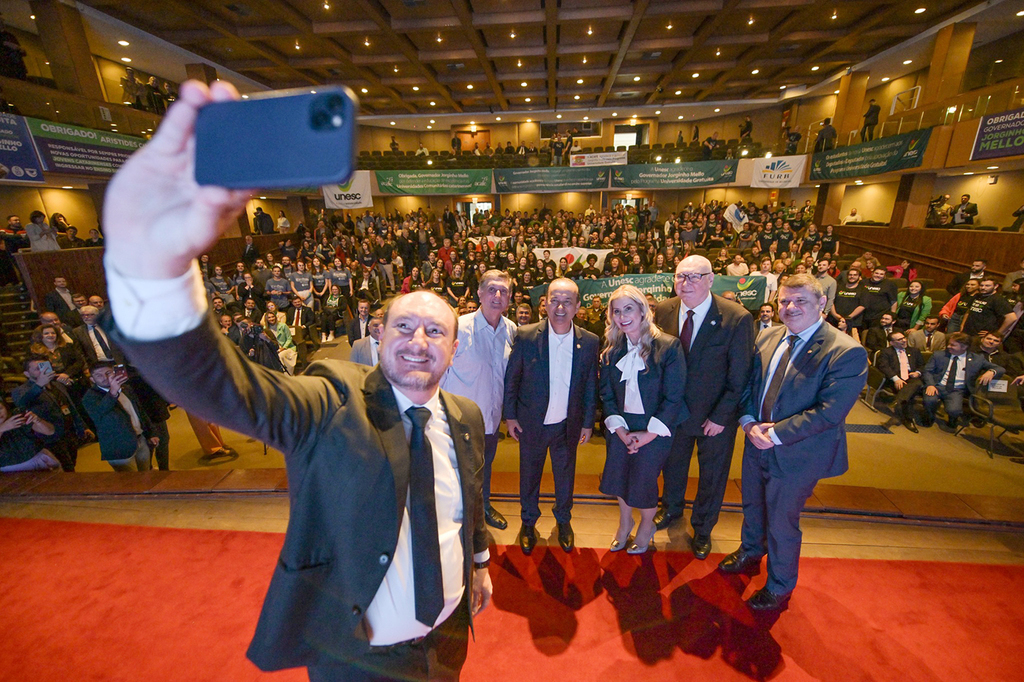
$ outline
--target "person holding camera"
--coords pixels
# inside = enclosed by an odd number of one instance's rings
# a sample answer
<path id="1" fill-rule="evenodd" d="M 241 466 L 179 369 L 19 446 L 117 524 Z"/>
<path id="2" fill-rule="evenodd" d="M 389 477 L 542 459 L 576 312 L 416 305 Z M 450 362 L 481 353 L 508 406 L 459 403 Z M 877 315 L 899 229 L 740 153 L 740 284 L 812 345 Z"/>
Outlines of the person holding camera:
<path id="1" fill-rule="evenodd" d="M 240 341 L 239 346 L 245 356 L 254 362 L 271 370 L 287 373 L 278 353 L 279 348 L 276 336 L 267 333 L 263 325 L 253 323 L 246 319 L 241 319 L 238 324 L 240 335 Z"/>
<path id="2" fill-rule="evenodd" d="M 18 413 L 11 415 L 5 402 L 0 401 L 0 472 L 12 472 L 46 470 L 53 470 L 59 468 L 60 464 L 50 451 L 39 447 L 39 437 L 51 436 L 54 432 L 54 426 L 30 411 Z"/>
<path id="3" fill-rule="evenodd" d="M 101 459 L 109 464 L 116 471 L 149 471 L 151 467 L 152 449 L 160 443 L 149 418 L 128 386 L 129 378 L 125 366 L 106 361 L 99 361 L 90 368 L 92 385 L 83 398 L 83 405 L 95 425 L 101 451 Z"/>

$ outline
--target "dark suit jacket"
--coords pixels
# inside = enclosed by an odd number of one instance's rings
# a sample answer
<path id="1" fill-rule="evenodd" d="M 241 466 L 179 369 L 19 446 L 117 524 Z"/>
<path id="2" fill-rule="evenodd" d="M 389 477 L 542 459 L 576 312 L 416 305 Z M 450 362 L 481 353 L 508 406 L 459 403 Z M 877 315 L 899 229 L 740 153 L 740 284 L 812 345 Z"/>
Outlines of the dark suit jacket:
<path id="1" fill-rule="evenodd" d="M 819 478 L 841 475 L 848 467 L 845 420 L 866 383 L 868 362 L 865 349 L 849 337 L 824 322 L 802 348 L 798 357 L 791 361 L 776 402 L 774 432 L 783 444 L 775 447 L 776 458 L 783 473 L 812 472 Z M 743 396 L 744 414 L 758 418 L 768 367 L 773 355 L 789 330 L 783 326 L 764 333 L 758 338 L 750 380 Z M 747 452 L 754 446 L 746 441 Z"/>
<path id="2" fill-rule="evenodd" d="M 253 244 L 244 246 L 243 253 L 241 259 L 242 262 L 246 264 L 247 268 L 252 268 L 259 256 L 258 250 L 254 242 Z"/>
<path id="3" fill-rule="evenodd" d="M 365 335 L 361 333 L 362 329 L 358 315 L 349 320 L 346 326 L 348 340 L 350 345 L 356 343 L 354 342 L 368 335 L 368 323 L 367 326 L 367 332 Z"/>
<path id="4" fill-rule="evenodd" d="M 989 370 L 994 371 L 996 380 L 1004 374 L 1004 368 L 988 361 L 983 354 L 969 351 L 966 355 L 965 386 L 968 394 L 972 394 L 977 388 L 977 381 L 980 375 Z M 922 378 L 926 386 L 942 386 L 942 379 L 950 361 L 949 349 L 935 352 L 923 371 Z"/>
<path id="5" fill-rule="evenodd" d="M 703 433 L 702 423 L 708 419 L 717 424 L 727 427 L 738 420 L 741 397 L 748 381 L 754 348 L 754 330 L 752 318 L 744 307 L 713 294 L 711 306 L 692 343 L 689 353 L 685 360 L 690 381 L 686 382 L 685 395 L 689 416 L 680 427 L 680 432 L 697 436 Z M 659 303 L 655 311 L 655 321 L 663 331 L 678 338 L 681 299 L 675 296 Z"/>
<path id="6" fill-rule="evenodd" d="M 873 325 L 866 330 L 863 339 L 863 344 L 869 353 L 869 357 L 875 353 L 884 349 L 888 346 L 888 333 L 879 325 Z M 893 329 L 896 329 L 895 324 Z"/>
<path id="7" fill-rule="evenodd" d="M 333 658 L 359 657 L 369 651 L 363 616 L 387 572 L 396 546 L 408 489 L 409 447 L 392 388 L 380 370 L 337 361 L 313 362 L 302 376 L 292 377 L 251 363 L 210 322 L 171 340 L 138 343 L 111 331 L 132 361 L 160 393 L 196 415 L 261 440 L 284 453 L 288 473 L 290 506 L 289 528 L 247 656 L 263 670 L 331 663 Z M 473 554 L 487 548 L 490 539 L 483 522 L 482 481 L 484 425 L 479 409 L 469 400 L 440 391 L 458 461 L 465 521 L 462 527 L 464 586 L 471 591 Z"/>
<path id="8" fill-rule="evenodd" d="M 638 374 L 638 384 L 646 418 L 655 417 L 673 431 L 687 418 L 689 414 L 681 388 L 687 384 L 686 365 L 679 339 L 664 333 L 653 340 L 650 354 L 646 361 L 646 369 Z M 627 345 L 624 337 L 600 365 L 600 394 L 605 418 L 612 415 L 624 416 L 624 407 L 626 385 L 616 364 L 627 353 Z"/>
<path id="9" fill-rule="evenodd" d="M 896 349 L 890 346 L 882 350 L 875 361 L 875 367 L 888 379 L 900 375 L 900 369 Z M 924 370 L 924 362 L 920 351 L 915 348 L 908 347 L 906 350 L 910 372 L 919 372 Z"/>
<path id="10" fill-rule="evenodd" d="M 71 335 L 80 351 L 86 359 L 86 364 L 91 367 L 98 359 L 92 340 L 88 335 L 87 326 L 84 324 L 73 329 Z M 126 362 L 124 354 L 107 333 L 107 342 L 114 360 L 117 364 L 123 364 Z"/>
<path id="11" fill-rule="evenodd" d="M 55 289 L 46 294 L 44 298 L 44 311 L 56 313 L 59 319 L 65 324 L 71 325 L 73 327 L 81 324 L 81 317 L 77 310 L 68 305 L 62 296 Z"/>
<path id="12" fill-rule="evenodd" d="M 514 340 L 506 370 L 503 409 L 504 418 L 518 420 L 525 430 L 542 427 L 548 405 L 550 390 L 548 339 L 548 321 L 520 327 Z M 578 442 L 583 428 L 592 428 L 595 420 L 598 395 L 598 361 L 599 341 L 596 335 L 573 324 L 575 338 L 566 425 L 566 437 L 569 443 Z"/>
<path id="13" fill-rule="evenodd" d="M 95 425 L 97 438 L 101 449 L 101 457 L 102 461 L 127 459 L 133 455 L 137 448 L 137 437 L 132 427 L 129 414 L 110 393 L 94 386 L 84 393 L 82 400 L 83 406 Z M 155 435 L 149 417 L 128 386 L 123 386 L 122 390 L 132 403 L 138 416 L 145 437 L 149 438 Z"/>

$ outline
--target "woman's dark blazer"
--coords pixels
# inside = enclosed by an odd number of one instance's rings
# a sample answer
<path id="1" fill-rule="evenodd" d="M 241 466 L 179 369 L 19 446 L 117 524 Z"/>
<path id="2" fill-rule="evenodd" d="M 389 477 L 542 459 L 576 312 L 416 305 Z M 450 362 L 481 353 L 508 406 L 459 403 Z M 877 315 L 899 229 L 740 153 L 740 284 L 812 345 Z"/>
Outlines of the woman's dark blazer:
<path id="1" fill-rule="evenodd" d="M 638 374 L 638 382 L 646 417 L 656 417 L 670 429 L 674 428 L 689 416 L 684 398 L 686 378 L 686 365 L 679 340 L 675 337 L 662 333 L 653 340 L 650 356 L 646 360 L 646 368 Z M 609 355 L 607 361 L 602 361 L 600 367 L 600 392 L 605 418 L 611 415 L 624 416 L 623 409 L 625 394 L 625 384 L 622 380 L 622 373 L 615 365 L 626 353 L 627 344 L 624 336 Z"/>

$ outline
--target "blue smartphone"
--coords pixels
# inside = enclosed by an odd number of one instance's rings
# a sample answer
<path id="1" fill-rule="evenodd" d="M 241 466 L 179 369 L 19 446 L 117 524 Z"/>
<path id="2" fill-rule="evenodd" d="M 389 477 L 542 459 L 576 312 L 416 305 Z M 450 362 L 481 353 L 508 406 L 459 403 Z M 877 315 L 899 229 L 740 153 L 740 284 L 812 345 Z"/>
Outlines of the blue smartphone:
<path id="1" fill-rule="evenodd" d="M 295 189 L 346 182 L 355 169 L 358 100 L 349 88 L 342 86 L 328 86 L 315 90 L 287 90 L 251 95 L 248 99 L 208 104 L 200 110 L 196 122 L 195 177 L 198 184 L 238 189 L 283 188 Z"/>

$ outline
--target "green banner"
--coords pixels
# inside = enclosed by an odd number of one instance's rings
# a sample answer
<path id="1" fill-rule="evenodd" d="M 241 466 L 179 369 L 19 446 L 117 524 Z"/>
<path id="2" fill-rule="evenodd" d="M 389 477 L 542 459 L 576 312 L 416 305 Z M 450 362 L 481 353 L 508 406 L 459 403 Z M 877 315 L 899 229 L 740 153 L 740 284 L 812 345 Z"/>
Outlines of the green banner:
<path id="1" fill-rule="evenodd" d="M 109 176 L 113 174 L 134 151 L 147 143 L 146 139 L 105 131 L 31 118 L 26 118 L 27 123 L 45 171 Z"/>
<path id="2" fill-rule="evenodd" d="M 603 306 L 607 306 L 610 295 L 619 287 L 625 284 L 630 284 L 640 289 L 644 294 L 650 294 L 659 301 L 674 295 L 673 287 L 674 273 L 660 274 L 632 274 L 609 278 L 576 280 L 584 306 L 588 305 L 594 294 L 599 297 Z M 747 276 L 743 277 L 716 275 L 712 287 L 712 293 L 723 295 L 731 290 L 735 295 L 736 301 L 751 311 L 756 311 L 765 300 L 767 281 L 763 276 Z M 547 284 L 534 287 L 530 290 L 530 296 L 533 306 L 538 305 L 541 296 L 546 293 Z"/>
<path id="3" fill-rule="evenodd" d="M 663 189 L 699 187 L 734 182 L 736 178 L 737 160 L 719 160 L 715 161 L 685 162 L 666 164 L 639 164 L 616 167 L 612 168 L 612 188 Z"/>
<path id="4" fill-rule="evenodd" d="M 920 167 L 930 136 L 931 128 L 902 134 L 814 154 L 809 179 L 813 181 L 838 179 L 885 173 L 897 170 Z"/>
<path id="5" fill-rule="evenodd" d="M 379 194 L 406 195 L 417 195 L 490 194 L 492 176 L 490 170 L 443 170 L 433 171 L 403 170 L 399 171 L 375 171 Z"/>
<path id="6" fill-rule="evenodd" d="M 543 167 L 537 168 L 496 169 L 493 171 L 496 191 L 500 193 L 536 193 L 602 190 L 608 188 L 609 169 L 605 167 Z"/>

